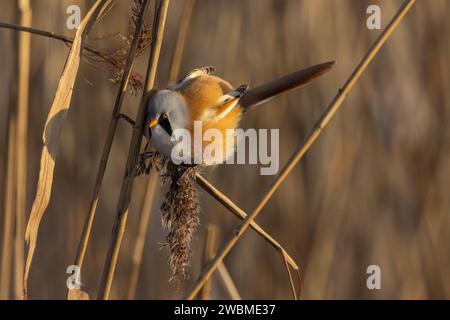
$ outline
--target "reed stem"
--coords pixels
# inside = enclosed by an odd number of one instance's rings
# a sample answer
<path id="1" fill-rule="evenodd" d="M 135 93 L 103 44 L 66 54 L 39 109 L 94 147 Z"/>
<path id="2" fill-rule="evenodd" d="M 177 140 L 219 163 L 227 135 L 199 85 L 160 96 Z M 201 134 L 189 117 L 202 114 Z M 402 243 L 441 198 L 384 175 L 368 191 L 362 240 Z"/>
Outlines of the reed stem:
<path id="1" fill-rule="evenodd" d="M 98 298 L 105 300 L 109 299 L 111 287 L 114 275 L 122 241 L 125 230 L 132 190 L 135 177 L 135 170 L 139 155 L 143 133 L 143 126 L 145 119 L 147 104 L 153 92 L 153 88 L 157 70 L 158 63 L 168 8 L 169 0 L 156 1 L 156 4 L 152 34 L 153 43 L 151 48 L 150 55 L 143 94 L 136 117 L 136 125 L 133 130 L 124 177 L 122 183 L 117 209 L 117 213 L 113 228 L 111 241 L 104 267 L 99 290 Z"/>
<path id="2" fill-rule="evenodd" d="M 18 96 L 17 123 L 17 140 L 16 181 L 16 201 L 15 234 L 14 246 L 15 254 L 14 293 L 16 299 L 21 299 L 23 291 L 24 251 L 25 246 L 24 242 L 25 236 L 25 222 L 27 174 L 27 144 L 28 122 L 29 90 L 30 56 L 31 38 L 29 33 L 19 34 L 19 61 L 18 66 L 19 72 Z M 32 13 L 29 0 L 18 0 L 19 5 L 21 25 L 28 27 L 31 25 Z"/>
<path id="3" fill-rule="evenodd" d="M 187 36 L 192 17 L 193 9 L 195 4 L 195 0 L 186 0 L 184 6 L 181 19 L 178 36 L 170 70 L 169 77 L 169 83 L 174 83 L 178 78 L 185 46 Z"/>
<path id="4" fill-rule="evenodd" d="M 83 264 L 91 232 L 92 226 L 95 216 L 100 192 L 106 169 L 110 153 L 117 128 L 120 117 L 121 108 L 129 81 L 137 48 L 138 48 L 141 32 L 142 32 L 145 19 L 144 17 L 148 7 L 149 0 L 145 0 L 135 30 L 126 63 L 123 71 L 121 80 L 116 98 L 103 149 L 97 173 L 93 192 L 90 200 L 89 211 L 84 223 L 82 233 L 76 255 L 74 264 L 81 268 Z"/>
<path id="5" fill-rule="evenodd" d="M 202 267 L 206 266 L 209 261 L 213 258 L 214 253 L 216 249 L 217 236 L 217 232 L 216 228 L 212 225 L 208 225 L 206 229 L 206 234 L 204 246 L 203 251 L 202 263 Z M 208 281 L 202 289 L 199 295 L 201 300 L 209 300 L 211 295 L 211 281 Z"/>
<path id="6" fill-rule="evenodd" d="M 134 299 L 136 292 L 143 255 L 145 240 L 147 233 L 151 214 L 151 210 L 153 205 L 157 183 L 157 175 L 154 169 L 150 176 L 147 184 L 142 207 L 139 218 L 138 229 L 136 240 L 133 250 L 132 257 L 132 269 L 128 288 L 126 298 L 127 300 Z"/>

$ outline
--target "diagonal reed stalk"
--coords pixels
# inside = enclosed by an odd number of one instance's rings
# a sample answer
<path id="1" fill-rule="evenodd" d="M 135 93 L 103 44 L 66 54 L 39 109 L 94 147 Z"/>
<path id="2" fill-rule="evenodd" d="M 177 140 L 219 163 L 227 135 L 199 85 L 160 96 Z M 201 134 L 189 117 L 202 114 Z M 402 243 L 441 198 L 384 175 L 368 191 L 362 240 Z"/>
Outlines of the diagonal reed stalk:
<path id="1" fill-rule="evenodd" d="M 18 99 L 17 117 L 16 174 L 16 202 L 15 231 L 14 248 L 15 252 L 14 283 L 14 293 L 16 299 L 20 299 L 23 292 L 23 283 L 22 279 L 24 268 L 24 252 L 25 224 L 27 168 L 27 142 L 28 122 L 29 88 L 30 58 L 30 46 L 31 38 L 29 33 L 21 33 L 19 36 L 18 50 L 19 48 L 19 62 L 18 66 L 19 72 Z M 21 25 L 28 27 L 31 25 L 32 13 L 29 0 L 18 0 L 18 5 L 20 12 Z"/>
<path id="2" fill-rule="evenodd" d="M 195 178 L 197 183 L 207 192 L 215 199 L 237 217 L 242 220 L 246 218 L 248 215 L 225 195 L 216 188 L 205 178 L 201 175 L 197 173 Z M 290 255 L 283 249 L 281 245 L 262 228 L 256 222 L 252 221 L 250 225 L 253 230 L 254 230 L 269 242 L 276 250 L 285 255 L 288 262 L 293 268 L 297 270 L 298 266 Z"/>
<path id="3" fill-rule="evenodd" d="M 255 209 L 242 222 L 222 244 L 215 256 L 201 274 L 187 295 L 186 299 L 193 299 L 215 271 L 226 256 L 235 245 L 267 203 L 281 184 L 289 174 L 295 166 L 303 157 L 319 136 L 342 105 L 348 95 L 363 73 L 403 18 L 411 8 L 416 0 L 405 0 L 395 15 L 384 30 L 369 49 L 361 61 L 322 115 L 316 123 L 313 129 L 307 137 L 304 143 L 299 146 L 290 159 L 270 186 L 269 189 Z"/>
<path id="4" fill-rule="evenodd" d="M 142 98 L 136 116 L 136 124 L 134 127 L 129 149 L 127 162 L 117 207 L 117 214 L 113 226 L 111 242 L 108 251 L 100 284 L 98 296 L 99 299 L 109 299 L 111 287 L 115 271 L 121 245 L 126 225 L 129 204 L 131 200 L 131 194 L 135 176 L 135 170 L 141 145 L 143 132 L 143 126 L 145 119 L 147 103 L 152 94 L 158 63 L 168 8 L 169 0 L 156 1 L 153 29 L 152 34 L 153 43 L 151 47 L 150 55 Z"/>
<path id="5" fill-rule="evenodd" d="M 114 138 L 120 117 L 119 117 L 123 100 L 127 89 L 137 48 L 138 48 L 141 32 L 142 32 L 145 20 L 145 15 L 150 0 L 145 0 L 143 3 L 140 15 L 135 30 L 126 63 L 123 71 L 121 80 L 115 102 L 104 145 L 99 165 L 96 176 L 95 184 L 90 203 L 88 215 L 85 220 L 81 237 L 78 247 L 75 260 L 75 265 L 77 265 L 81 268 L 83 263 L 97 207 L 100 192 L 108 161 Z"/>
<path id="6" fill-rule="evenodd" d="M 254 230 L 260 235 L 271 245 L 275 248 L 282 258 L 286 268 L 289 277 L 291 289 L 295 299 L 297 297 L 297 293 L 289 266 L 293 268 L 296 273 L 297 277 L 297 284 L 300 291 L 300 270 L 298 266 L 291 256 L 287 252 L 279 243 L 262 228 L 253 220 L 249 226 Z M 208 181 L 204 177 L 197 173 L 195 178 L 197 183 L 207 192 L 215 199 L 237 217 L 243 220 L 248 216 L 244 211 L 235 204 L 226 196 L 222 193 L 216 188 Z"/>

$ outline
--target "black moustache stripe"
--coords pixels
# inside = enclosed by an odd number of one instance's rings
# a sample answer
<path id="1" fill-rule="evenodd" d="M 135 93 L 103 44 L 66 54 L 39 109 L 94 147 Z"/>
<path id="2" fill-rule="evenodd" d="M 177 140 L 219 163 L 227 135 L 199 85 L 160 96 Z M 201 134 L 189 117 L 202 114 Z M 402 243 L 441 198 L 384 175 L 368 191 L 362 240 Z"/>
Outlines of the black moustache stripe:
<path id="1" fill-rule="evenodd" d="M 168 119 L 169 118 L 163 118 L 165 119 L 160 119 L 159 123 L 163 129 L 167 132 L 169 136 L 172 136 L 172 132 L 173 133 L 171 125 Z"/>

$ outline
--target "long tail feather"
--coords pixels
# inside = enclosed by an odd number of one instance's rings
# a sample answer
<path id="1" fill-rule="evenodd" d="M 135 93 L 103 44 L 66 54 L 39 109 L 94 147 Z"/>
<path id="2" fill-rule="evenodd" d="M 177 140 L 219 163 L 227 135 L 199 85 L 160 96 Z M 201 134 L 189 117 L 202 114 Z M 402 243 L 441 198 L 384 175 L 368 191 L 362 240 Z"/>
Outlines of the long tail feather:
<path id="1" fill-rule="evenodd" d="M 260 104 L 277 95 L 284 92 L 304 85 L 310 82 L 316 78 L 329 71 L 335 63 L 334 61 L 328 62 L 312 66 L 287 75 L 252 89 L 247 90 L 240 101 L 240 104 L 246 111 L 252 106 Z"/>

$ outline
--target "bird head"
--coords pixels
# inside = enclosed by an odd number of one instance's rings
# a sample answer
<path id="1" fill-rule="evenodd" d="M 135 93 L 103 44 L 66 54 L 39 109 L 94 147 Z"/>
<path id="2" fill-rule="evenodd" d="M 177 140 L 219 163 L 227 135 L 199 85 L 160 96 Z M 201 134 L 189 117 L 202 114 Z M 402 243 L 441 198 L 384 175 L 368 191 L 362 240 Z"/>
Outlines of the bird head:
<path id="1" fill-rule="evenodd" d="M 150 100 L 147 109 L 147 118 L 144 132 L 147 138 L 156 149 L 166 155 L 170 155 L 173 144 L 171 141 L 171 137 L 174 130 L 188 127 L 187 126 L 189 117 L 185 100 L 181 94 L 175 91 L 165 89 L 167 90 L 161 90 L 155 93 Z"/>

